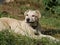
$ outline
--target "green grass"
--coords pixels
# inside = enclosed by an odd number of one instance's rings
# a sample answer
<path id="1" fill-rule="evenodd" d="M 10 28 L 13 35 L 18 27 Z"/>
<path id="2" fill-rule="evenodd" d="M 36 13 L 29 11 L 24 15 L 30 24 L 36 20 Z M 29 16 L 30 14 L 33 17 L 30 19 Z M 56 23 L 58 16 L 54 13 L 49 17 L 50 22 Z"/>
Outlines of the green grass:
<path id="1" fill-rule="evenodd" d="M 52 41 L 46 38 L 38 39 L 33 39 L 26 36 L 19 35 L 12 32 L 10 32 L 7 30 L 3 31 L 0 31 L 0 45 L 60 45 L 60 42 L 56 42 L 55 44 L 55 41 Z"/>
<path id="2" fill-rule="evenodd" d="M 40 20 L 41 25 L 44 27 L 54 29 L 60 29 L 60 19 L 54 18 L 52 17 L 48 18 L 44 17 L 43 19 L 43 16 Z"/>
<path id="3" fill-rule="evenodd" d="M 5 14 L 1 12 L 0 13 L 0 18 L 5 17 L 13 18 L 18 19 L 18 16 L 14 16 L 9 14 L 10 13 Z"/>
<path id="4" fill-rule="evenodd" d="M 54 41 L 52 41 L 46 38 L 42 38 L 42 39 L 32 39 L 26 36 L 18 35 L 17 34 L 10 32 L 8 30 L 7 31 L 0 31 L 0 45 L 60 45 L 60 42 L 55 43 Z M 60 6 L 57 7 L 55 8 L 56 9 L 57 16 L 54 15 L 52 15 L 52 13 L 50 13 L 50 11 L 47 11 L 46 10 L 44 11 L 45 5 L 44 6 L 42 2 L 40 2 L 40 0 L 35 0 L 35 1 L 33 0 L 26 1 L 29 2 L 29 1 L 38 4 L 40 7 L 38 7 L 41 12 L 42 15 L 42 17 L 40 21 L 42 27 L 48 28 L 49 29 L 50 28 L 50 29 L 60 29 L 60 16 L 59 15 L 60 15 L 60 13 L 59 13 L 60 11 L 59 10 L 60 8 L 59 8 Z M 33 3 L 32 6 L 29 7 L 25 5 L 21 5 L 19 7 L 23 13 L 24 11 L 28 9 L 37 9 L 37 6 L 34 7 Z M 17 20 L 18 16 L 13 16 L 7 13 L 7 14 L 4 14 L 0 12 L 0 17 L 10 17 L 10 18 L 16 18 Z M 46 1 L 44 2 L 45 3 L 45 2 L 48 3 L 49 0 L 43 0 L 43 1 Z M 54 17 L 58 17 L 58 18 L 54 18 Z M 42 9 L 40 10 L 40 8 Z M 45 16 L 43 17 L 43 16 Z M 52 16 L 50 17 L 50 16 Z M 60 2 L 60 1 L 59 2 Z M 58 14 L 59 14 L 59 15 Z M 60 38 L 60 37 L 59 38 Z"/>

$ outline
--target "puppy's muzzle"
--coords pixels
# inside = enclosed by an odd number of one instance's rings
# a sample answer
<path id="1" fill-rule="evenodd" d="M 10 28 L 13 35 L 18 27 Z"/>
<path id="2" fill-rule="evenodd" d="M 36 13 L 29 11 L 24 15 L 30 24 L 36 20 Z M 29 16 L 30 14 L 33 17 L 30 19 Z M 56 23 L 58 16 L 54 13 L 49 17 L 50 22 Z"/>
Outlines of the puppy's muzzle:
<path id="1" fill-rule="evenodd" d="M 29 18 L 26 19 L 27 21 L 28 24 L 30 21 L 30 19 Z"/>

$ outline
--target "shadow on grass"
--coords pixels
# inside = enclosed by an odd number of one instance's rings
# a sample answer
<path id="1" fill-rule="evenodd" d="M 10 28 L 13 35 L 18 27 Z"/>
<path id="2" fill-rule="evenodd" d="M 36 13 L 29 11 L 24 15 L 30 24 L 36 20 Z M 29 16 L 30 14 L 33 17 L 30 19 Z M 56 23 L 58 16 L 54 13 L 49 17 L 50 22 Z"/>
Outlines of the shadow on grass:
<path id="1" fill-rule="evenodd" d="M 45 29 L 41 31 L 41 33 L 47 35 L 51 35 L 60 34 L 60 29 Z"/>

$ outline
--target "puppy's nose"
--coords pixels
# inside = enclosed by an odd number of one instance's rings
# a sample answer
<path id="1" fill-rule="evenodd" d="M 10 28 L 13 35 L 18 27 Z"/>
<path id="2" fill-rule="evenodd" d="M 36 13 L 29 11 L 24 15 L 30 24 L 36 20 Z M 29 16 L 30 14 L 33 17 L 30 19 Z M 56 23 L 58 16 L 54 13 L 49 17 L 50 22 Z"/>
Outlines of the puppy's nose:
<path id="1" fill-rule="evenodd" d="M 27 21 L 28 22 L 31 20 L 28 18 Z"/>

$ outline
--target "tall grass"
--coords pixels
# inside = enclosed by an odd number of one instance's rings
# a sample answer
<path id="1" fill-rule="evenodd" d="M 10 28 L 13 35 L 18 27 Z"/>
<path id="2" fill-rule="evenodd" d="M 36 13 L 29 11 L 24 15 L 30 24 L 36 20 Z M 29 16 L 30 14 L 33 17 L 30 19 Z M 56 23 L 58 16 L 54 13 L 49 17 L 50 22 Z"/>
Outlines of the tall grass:
<path id="1" fill-rule="evenodd" d="M 52 18 L 53 17 L 49 18 L 48 17 L 46 18 L 47 17 L 42 17 L 40 21 L 41 25 L 42 26 L 47 28 L 56 29 L 60 29 L 60 19 Z"/>
<path id="2" fill-rule="evenodd" d="M 0 45 L 60 45 L 60 42 L 55 42 L 50 40 L 46 38 L 38 39 L 34 39 L 29 37 L 16 34 L 10 31 L 10 32 L 7 30 L 3 31 L 0 31 Z"/>

